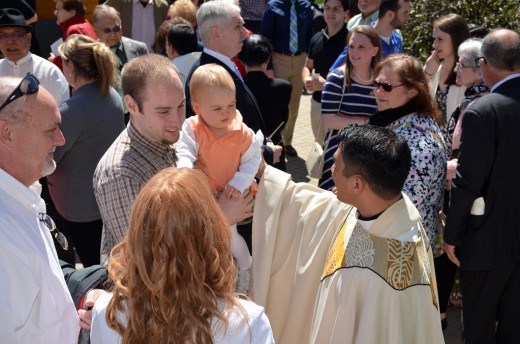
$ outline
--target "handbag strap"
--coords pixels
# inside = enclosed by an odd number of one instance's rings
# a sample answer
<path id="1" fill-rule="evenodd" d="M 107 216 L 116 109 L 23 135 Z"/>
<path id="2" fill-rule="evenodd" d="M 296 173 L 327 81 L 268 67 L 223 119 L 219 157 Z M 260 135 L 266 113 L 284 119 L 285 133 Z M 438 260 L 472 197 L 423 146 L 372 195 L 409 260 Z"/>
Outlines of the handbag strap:
<path id="1" fill-rule="evenodd" d="M 344 76 L 343 77 L 343 83 L 342 92 L 339 104 L 338 112 L 337 115 L 341 114 L 340 113 L 341 108 L 345 93 L 346 83 L 346 71 L 347 70 L 343 71 Z M 328 134 L 323 150 L 325 153 L 328 148 L 329 143 L 332 136 L 333 129 L 329 129 L 326 135 Z M 323 115 L 320 116 L 320 122 L 319 131 L 320 133 L 323 128 Z"/>

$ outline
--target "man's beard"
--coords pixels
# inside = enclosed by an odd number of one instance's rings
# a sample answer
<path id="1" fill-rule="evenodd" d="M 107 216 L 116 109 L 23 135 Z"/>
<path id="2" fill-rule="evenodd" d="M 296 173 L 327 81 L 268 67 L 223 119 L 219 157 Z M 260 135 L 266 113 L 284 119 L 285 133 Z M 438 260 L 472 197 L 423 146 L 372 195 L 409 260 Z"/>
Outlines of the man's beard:
<path id="1" fill-rule="evenodd" d="M 56 163 L 52 158 L 51 161 L 46 161 L 43 167 L 42 172 L 42 177 L 45 177 L 51 174 L 55 171 L 56 167 Z"/>

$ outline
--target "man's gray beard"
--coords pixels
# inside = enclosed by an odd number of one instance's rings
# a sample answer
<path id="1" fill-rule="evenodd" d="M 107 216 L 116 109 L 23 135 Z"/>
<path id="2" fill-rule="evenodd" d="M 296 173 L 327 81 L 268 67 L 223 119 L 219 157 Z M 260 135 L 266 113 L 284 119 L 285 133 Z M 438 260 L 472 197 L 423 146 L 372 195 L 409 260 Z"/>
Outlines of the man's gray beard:
<path id="1" fill-rule="evenodd" d="M 56 163 L 52 158 L 51 162 L 46 162 L 43 168 L 42 173 L 42 178 L 47 176 L 51 174 L 55 171 L 56 167 Z"/>

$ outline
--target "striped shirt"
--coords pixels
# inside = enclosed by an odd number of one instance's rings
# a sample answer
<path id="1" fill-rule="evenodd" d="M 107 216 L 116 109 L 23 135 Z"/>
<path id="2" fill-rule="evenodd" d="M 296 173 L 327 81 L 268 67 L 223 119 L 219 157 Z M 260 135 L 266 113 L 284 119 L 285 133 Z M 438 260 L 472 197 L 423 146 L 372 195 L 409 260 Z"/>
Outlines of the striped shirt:
<path id="1" fill-rule="evenodd" d="M 101 247 L 101 264 L 107 264 L 111 249 L 122 241 L 127 231 L 131 207 L 142 186 L 152 178 L 156 173 L 165 168 L 175 166 L 176 160 L 174 145 L 160 144 L 148 140 L 133 127 L 130 123 L 109 148 L 98 164 L 94 174 L 93 182 L 96 199 L 103 222 L 103 229 Z"/>
<path id="2" fill-rule="evenodd" d="M 327 78 L 322 94 L 322 114 L 338 114 L 356 116 L 364 116 L 368 117 L 377 112 L 377 105 L 373 93 L 374 85 L 362 85 L 357 83 L 351 79 L 351 83 L 350 87 L 345 89 L 345 93 L 342 100 L 344 80 L 344 75 L 343 68 L 339 68 L 331 72 Z M 329 130 L 325 137 L 325 143 L 330 134 L 331 136 L 328 147 L 326 147 L 324 168 L 322 177 L 319 182 L 319 187 L 330 191 L 334 186 L 332 178 L 331 168 L 333 164 L 333 153 L 337 150 L 338 146 L 337 136 L 338 130 Z"/>

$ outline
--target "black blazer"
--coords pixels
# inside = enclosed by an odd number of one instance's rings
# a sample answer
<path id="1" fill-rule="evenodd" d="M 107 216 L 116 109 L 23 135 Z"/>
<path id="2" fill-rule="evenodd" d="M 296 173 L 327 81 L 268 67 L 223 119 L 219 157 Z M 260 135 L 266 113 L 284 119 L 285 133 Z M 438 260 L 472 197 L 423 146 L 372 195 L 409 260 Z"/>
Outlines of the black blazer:
<path id="1" fill-rule="evenodd" d="M 244 78 L 244 82 L 251 91 L 256 99 L 264 121 L 266 131 L 265 136 L 271 135 L 274 131 L 282 122 L 287 124 L 288 114 L 288 107 L 291 96 L 292 86 L 288 81 L 281 79 L 267 77 L 264 72 L 258 71 L 254 71 L 248 73 Z M 280 144 L 281 138 L 281 133 L 285 125 L 284 125 L 273 135 L 272 140 L 275 144 Z M 285 171 L 285 160 L 283 155 L 278 163 L 273 166 Z"/>
<path id="2" fill-rule="evenodd" d="M 503 265 L 520 261 L 520 132 L 520 76 L 502 84 L 491 93 L 480 98 L 466 109 L 463 120 L 459 164 L 453 184 L 444 240 L 449 244 L 457 246 L 456 253 L 460 260 L 462 270 L 490 270 Z M 469 215 L 473 201 L 479 197 L 483 197 L 485 201 L 485 211 L 483 215 Z"/>
<path id="3" fill-rule="evenodd" d="M 220 65 L 225 68 L 232 77 L 235 84 L 236 90 L 237 109 L 239 110 L 243 118 L 244 123 L 255 132 L 261 129 L 265 136 L 269 134 L 265 132 L 264 122 L 261 113 L 254 96 L 249 89 L 239 77 L 221 61 L 214 57 L 204 52 L 201 55 L 200 60 L 194 64 L 187 78 L 185 90 L 186 100 L 186 118 L 195 115 L 191 106 L 189 87 L 189 82 L 194 71 L 201 65 L 213 63 Z"/>

